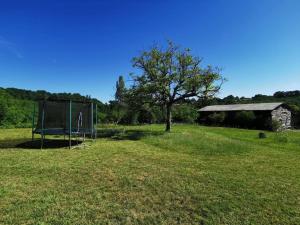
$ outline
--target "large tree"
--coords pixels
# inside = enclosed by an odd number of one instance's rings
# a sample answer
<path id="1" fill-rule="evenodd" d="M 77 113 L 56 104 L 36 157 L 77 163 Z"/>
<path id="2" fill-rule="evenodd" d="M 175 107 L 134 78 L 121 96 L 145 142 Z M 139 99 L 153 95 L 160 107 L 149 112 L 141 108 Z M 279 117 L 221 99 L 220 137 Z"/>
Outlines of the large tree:
<path id="1" fill-rule="evenodd" d="M 205 99 L 212 97 L 219 91 L 224 79 L 220 74 L 220 70 L 216 67 L 208 66 L 204 68 L 200 68 L 201 59 L 192 55 L 189 49 L 183 49 L 175 45 L 171 42 L 168 42 L 167 48 L 163 48 L 156 46 L 147 51 L 143 51 L 138 57 L 133 58 L 133 67 L 141 71 L 141 74 L 137 75 L 132 74 L 134 82 L 132 89 L 138 99 L 144 99 L 144 102 L 150 102 L 158 105 L 164 108 L 166 113 L 166 131 L 170 131 L 172 118 L 172 108 L 175 103 L 194 97 Z"/>

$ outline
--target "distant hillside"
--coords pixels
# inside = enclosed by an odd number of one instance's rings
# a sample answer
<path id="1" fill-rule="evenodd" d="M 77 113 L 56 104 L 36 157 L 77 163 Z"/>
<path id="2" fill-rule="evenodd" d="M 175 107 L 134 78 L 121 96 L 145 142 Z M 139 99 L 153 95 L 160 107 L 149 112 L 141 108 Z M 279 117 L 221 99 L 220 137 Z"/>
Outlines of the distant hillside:
<path id="1" fill-rule="evenodd" d="M 45 99 L 57 100 L 92 101 L 98 104 L 98 117 L 99 123 L 115 123 L 117 117 L 118 118 L 120 113 L 115 105 L 114 101 L 104 104 L 98 100 L 89 96 L 83 96 L 77 93 L 51 93 L 43 90 L 35 91 L 12 88 L 0 88 L 0 127 L 30 127 L 32 122 L 32 113 L 34 101 Z M 285 92 L 277 92 L 270 96 L 258 94 L 251 98 L 237 97 L 230 95 L 224 98 L 215 98 L 206 102 L 193 100 L 188 102 L 182 102 L 175 106 L 173 112 L 173 121 L 176 122 L 184 122 L 182 121 L 194 122 L 197 115 L 197 109 L 205 105 L 220 104 L 233 104 L 248 103 L 271 102 L 283 102 L 288 104 L 293 110 L 294 117 L 299 125 L 300 127 L 300 91 L 289 91 Z M 127 110 L 125 117 L 131 118 L 132 115 L 137 115 L 142 118 L 146 115 L 146 120 L 141 120 L 143 124 L 146 121 L 163 122 L 163 114 L 161 110 L 157 108 L 150 107 L 147 110 L 144 108 L 132 110 L 131 109 Z M 135 123 L 133 122 L 125 122 L 128 123 Z"/>
<path id="2" fill-rule="evenodd" d="M 91 101 L 98 104 L 99 108 L 99 111 L 103 111 L 104 104 L 98 100 L 93 98 L 93 99 L 89 96 L 83 96 L 77 93 L 74 94 L 70 93 L 51 93 L 43 90 L 35 91 L 26 90 L 14 88 L 0 88 L 0 127 L 30 127 L 32 122 L 32 114 L 34 101 L 46 99 L 56 100 Z"/>
<path id="3" fill-rule="evenodd" d="M 300 90 L 295 90 L 297 91 L 285 91 L 287 92 L 280 91 L 276 92 L 272 95 L 266 95 L 258 94 L 251 98 L 239 97 L 231 95 L 228 96 L 223 98 L 217 98 L 213 99 L 207 103 L 205 103 L 210 105 L 215 104 L 234 104 L 253 103 L 274 102 L 281 102 L 286 103 L 292 107 L 297 108 L 298 106 L 300 110 Z"/>
<path id="4" fill-rule="evenodd" d="M 13 88 L 0 88 L 0 90 L 2 90 L 9 94 L 11 96 L 17 99 L 30 100 L 34 101 L 39 100 L 47 99 L 52 100 L 63 100 L 84 101 L 92 101 L 99 104 L 103 104 L 100 101 L 94 98 L 93 99 L 89 96 L 82 96 L 81 94 L 77 93 L 52 93 L 42 90 L 34 91 L 21 89 Z"/>

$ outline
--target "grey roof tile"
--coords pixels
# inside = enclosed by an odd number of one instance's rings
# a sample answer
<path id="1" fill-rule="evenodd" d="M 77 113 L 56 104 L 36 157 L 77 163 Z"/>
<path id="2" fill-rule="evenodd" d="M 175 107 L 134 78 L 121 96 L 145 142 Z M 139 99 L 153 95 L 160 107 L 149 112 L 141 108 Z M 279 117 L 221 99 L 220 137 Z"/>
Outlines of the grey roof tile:
<path id="1" fill-rule="evenodd" d="M 204 107 L 199 110 L 201 112 L 221 111 L 271 111 L 275 109 L 279 106 L 283 104 L 284 103 L 256 103 L 254 104 L 240 104 L 222 105 L 213 105 Z"/>

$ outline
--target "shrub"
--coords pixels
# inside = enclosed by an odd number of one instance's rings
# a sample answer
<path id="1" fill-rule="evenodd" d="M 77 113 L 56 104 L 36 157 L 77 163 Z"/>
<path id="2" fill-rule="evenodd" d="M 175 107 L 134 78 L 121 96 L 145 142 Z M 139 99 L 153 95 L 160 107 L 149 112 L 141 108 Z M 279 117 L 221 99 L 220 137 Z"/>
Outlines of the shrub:
<path id="1" fill-rule="evenodd" d="M 141 109 L 138 114 L 137 121 L 138 119 L 138 123 L 143 124 L 151 123 L 155 122 L 155 117 L 152 113 L 151 110 L 145 109 Z"/>
<path id="2" fill-rule="evenodd" d="M 251 111 L 244 111 L 240 112 L 237 112 L 235 115 L 234 122 L 238 127 L 247 128 L 251 128 L 255 127 L 255 118 L 256 120 L 255 114 Z"/>
<path id="3" fill-rule="evenodd" d="M 294 112 L 292 115 L 293 121 L 293 125 L 294 127 L 299 129 L 300 127 L 300 112 L 298 111 L 299 112 Z"/>
<path id="4" fill-rule="evenodd" d="M 208 123 L 214 125 L 220 125 L 224 122 L 226 115 L 224 112 L 220 112 L 218 113 L 213 113 L 208 116 Z"/>
<path id="5" fill-rule="evenodd" d="M 277 132 L 275 131 L 279 131 L 281 127 L 281 125 L 279 121 L 274 119 L 272 119 L 271 122 L 271 130 Z"/>
<path id="6" fill-rule="evenodd" d="M 7 110 L 7 106 L 3 103 L 5 102 L 0 101 L 0 125 L 5 118 L 7 114 L 8 108 Z"/>
<path id="7" fill-rule="evenodd" d="M 173 116 L 173 121 L 176 122 L 193 123 L 196 121 L 198 114 L 196 108 L 191 105 L 187 104 L 181 104 L 183 105 L 178 105 L 174 106 L 172 114 Z"/>
<path id="8" fill-rule="evenodd" d="M 258 136 L 259 136 L 260 139 L 263 139 L 267 137 L 266 134 L 267 133 L 261 132 L 260 132 Z"/>

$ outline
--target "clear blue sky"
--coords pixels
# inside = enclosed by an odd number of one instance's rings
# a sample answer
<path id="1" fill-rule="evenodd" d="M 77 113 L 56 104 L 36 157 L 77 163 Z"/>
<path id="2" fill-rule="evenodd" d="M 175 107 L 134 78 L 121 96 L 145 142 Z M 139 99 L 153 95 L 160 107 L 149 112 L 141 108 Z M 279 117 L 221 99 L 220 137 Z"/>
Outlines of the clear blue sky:
<path id="1" fill-rule="evenodd" d="M 270 94 L 279 90 L 291 90 L 300 89 L 300 0 L 230 0 L 182 1 L 168 0 L 164 1 L 152 0 L 147 1 L 87 0 L 83 1 L 73 0 L 42 1 L 38 0 L 16 1 L 1 1 L 0 15 L 0 87 L 13 87 L 36 90 L 42 89 L 53 92 L 78 92 L 85 95 L 89 94 L 103 101 L 107 101 L 113 98 L 116 78 L 120 75 L 124 75 L 128 80 L 128 74 L 133 71 L 131 67 L 131 58 L 137 55 L 141 50 L 146 49 L 154 43 L 165 43 L 165 39 L 170 39 L 184 47 L 188 47 L 192 49 L 193 54 L 204 58 L 204 64 L 212 64 L 223 68 L 223 74 L 228 80 L 219 96 L 225 96 L 231 94 L 241 96 L 251 96 L 257 93 Z"/>

